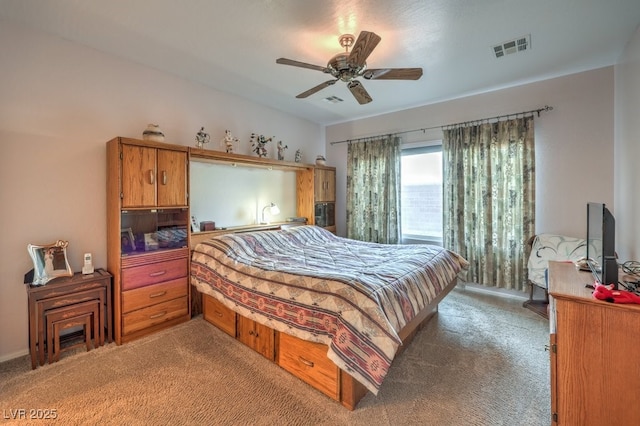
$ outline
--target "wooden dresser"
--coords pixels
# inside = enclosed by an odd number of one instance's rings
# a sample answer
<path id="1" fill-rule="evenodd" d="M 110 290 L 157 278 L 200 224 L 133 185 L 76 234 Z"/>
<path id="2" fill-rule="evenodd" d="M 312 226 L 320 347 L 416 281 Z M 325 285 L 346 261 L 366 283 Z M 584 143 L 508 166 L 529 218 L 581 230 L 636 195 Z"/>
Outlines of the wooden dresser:
<path id="1" fill-rule="evenodd" d="M 188 200 L 189 176 L 188 147 L 126 138 L 117 137 L 107 143 L 107 162 L 108 166 L 107 189 L 107 261 L 109 270 L 113 275 L 114 327 L 116 343 L 121 344 L 190 319 L 189 264 L 189 204 Z"/>
<path id="2" fill-rule="evenodd" d="M 591 273 L 578 271 L 573 263 L 549 262 L 551 380 L 552 424 L 588 426 L 593 425 L 640 425 L 640 304 L 616 304 L 594 299 L 591 290 L 585 286 L 594 282 Z"/>

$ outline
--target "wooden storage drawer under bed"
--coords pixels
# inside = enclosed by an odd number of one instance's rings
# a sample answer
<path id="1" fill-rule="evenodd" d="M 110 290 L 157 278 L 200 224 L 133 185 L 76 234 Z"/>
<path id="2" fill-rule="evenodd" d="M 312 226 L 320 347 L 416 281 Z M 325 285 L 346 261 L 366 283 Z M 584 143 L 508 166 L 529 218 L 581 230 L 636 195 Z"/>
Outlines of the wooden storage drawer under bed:
<path id="1" fill-rule="evenodd" d="M 340 401 L 340 382 L 339 384 L 340 370 L 327 356 L 327 346 L 322 344 L 306 341 L 284 333 L 277 333 L 278 344 L 277 358 L 276 363 L 290 373 L 304 381 L 331 398 Z"/>
<path id="2" fill-rule="evenodd" d="M 267 356 L 287 371 L 341 404 L 352 411 L 360 399 L 367 393 L 367 389 L 348 374 L 340 370 L 327 356 L 328 346 L 306 341 L 271 329 L 275 340 L 274 345 L 275 359 Z M 237 337 L 238 320 L 242 317 L 208 294 L 202 294 L 203 308 L 203 318 L 233 337 Z"/>
<path id="3" fill-rule="evenodd" d="M 202 298 L 203 315 L 204 319 L 211 323 L 226 333 L 235 338 L 236 336 L 236 328 L 237 324 L 235 311 L 230 309 L 213 297 L 209 296 Z"/>

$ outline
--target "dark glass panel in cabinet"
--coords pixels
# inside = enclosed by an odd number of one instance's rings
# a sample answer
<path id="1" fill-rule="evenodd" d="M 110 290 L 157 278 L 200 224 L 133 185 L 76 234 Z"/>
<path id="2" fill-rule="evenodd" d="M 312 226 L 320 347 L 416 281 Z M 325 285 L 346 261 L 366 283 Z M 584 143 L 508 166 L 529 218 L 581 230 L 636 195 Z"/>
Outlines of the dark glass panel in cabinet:
<path id="1" fill-rule="evenodd" d="M 176 209 L 122 210 L 121 215 L 121 246 L 122 256 L 179 248 L 183 248 L 188 246 L 187 228 L 188 224 L 188 209 Z"/>

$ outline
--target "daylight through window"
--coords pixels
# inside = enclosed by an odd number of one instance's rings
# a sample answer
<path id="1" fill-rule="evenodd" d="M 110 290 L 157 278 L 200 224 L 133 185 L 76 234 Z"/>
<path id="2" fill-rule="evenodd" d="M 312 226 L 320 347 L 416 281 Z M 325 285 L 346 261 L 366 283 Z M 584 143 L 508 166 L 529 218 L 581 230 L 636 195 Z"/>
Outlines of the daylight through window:
<path id="1" fill-rule="evenodd" d="M 408 148 L 402 149 L 401 168 L 401 211 L 402 243 L 427 243 L 442 244 L 442 144 Z"/>

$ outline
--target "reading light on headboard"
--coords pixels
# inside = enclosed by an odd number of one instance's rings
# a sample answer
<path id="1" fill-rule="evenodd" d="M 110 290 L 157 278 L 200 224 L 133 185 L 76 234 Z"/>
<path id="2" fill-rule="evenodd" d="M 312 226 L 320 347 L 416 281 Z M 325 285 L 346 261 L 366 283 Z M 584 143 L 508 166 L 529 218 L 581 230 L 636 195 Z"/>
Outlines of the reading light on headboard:
<path id="1" fill-rule="evenodd" d="M 262 211 L 262 219 L 261 224 L 266 224 L 270 223 L 265 220 L 265 210 L 268 209 L 271 216 L 277 215 L 280 214 L 280 210 L 276 204 L 272 202 L 271 203 L 264 207 Z"/>

